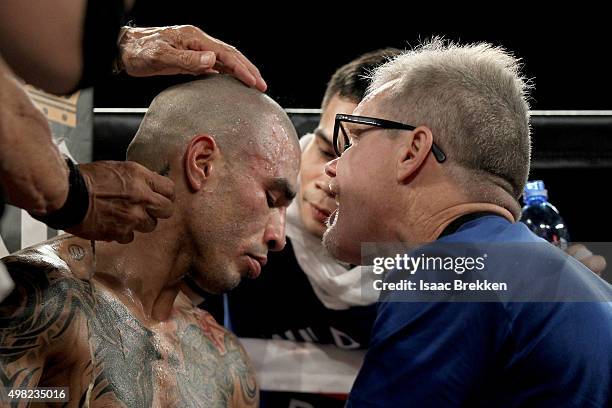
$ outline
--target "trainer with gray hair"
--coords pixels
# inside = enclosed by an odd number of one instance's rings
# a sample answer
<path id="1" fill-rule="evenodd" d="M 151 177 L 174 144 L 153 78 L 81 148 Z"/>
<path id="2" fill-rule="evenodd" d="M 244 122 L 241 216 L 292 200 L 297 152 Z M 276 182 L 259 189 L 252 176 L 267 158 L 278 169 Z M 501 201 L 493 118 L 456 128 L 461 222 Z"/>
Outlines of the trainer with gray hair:
<path id="1" fill-rule="evenodd" d="M 436 39 L 398 56 L 375 70 L 366 96 L 351 115 L 336 115 L 333 140 L 338 157 L 326 165 L 326 172 L 331 178 L 330 189 L 339 206 L 331 215 L 322 242 L 336 258 L 354 264 L 363 264 L 361 243 L 403 243 L 403 254 L 412 257 L 445 256 L 452 260 L 489 253 L 481 272 L 426 270 L 422 265 L 409 273 L 399 265 L 389 269 L 379 284 L 381 299 L 364 364 L 352 389 L 347 407 L 428 407 L 483 406 L 609 407 L 612 385 L 612 287 L 562 251 L 532 234 L 518 219 L 520 207 L 517 201 L 528 176 L 530 162 L 529 83 L 521 75 L 519 61 L 504 49 L 483 43 L 462 46 Z"/>

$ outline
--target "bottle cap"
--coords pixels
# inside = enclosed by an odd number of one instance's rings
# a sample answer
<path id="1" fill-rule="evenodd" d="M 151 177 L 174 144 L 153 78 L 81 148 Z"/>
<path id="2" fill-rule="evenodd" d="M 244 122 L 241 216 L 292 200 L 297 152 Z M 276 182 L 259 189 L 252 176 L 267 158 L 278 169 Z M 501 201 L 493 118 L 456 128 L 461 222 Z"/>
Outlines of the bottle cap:
<path id="1" fill-rule="evenodd" d="M 547 201 L 548 197 L 548 194 L 543 181 L 541 180 L 537 180 L 535 181 L 531 181 L 526 183 L 523 193 L 523 199 L 525 203 L 529 203 L 535 201 Z"/>

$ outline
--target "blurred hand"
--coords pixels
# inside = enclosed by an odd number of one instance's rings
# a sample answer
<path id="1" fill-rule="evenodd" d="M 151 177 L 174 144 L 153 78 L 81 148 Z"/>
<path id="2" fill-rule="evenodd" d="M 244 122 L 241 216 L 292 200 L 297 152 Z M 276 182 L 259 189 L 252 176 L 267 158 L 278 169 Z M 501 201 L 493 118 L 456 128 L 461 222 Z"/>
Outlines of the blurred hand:
<path id="1" fill-rule="evenodd" d="M 61 208 L 68 194 L 68 168 L 62 156 L 53 141 L 49 125 L 44 115 L 32 102 L 27 93 L 8 67 L 0 57 L 0 182 L 3 186 L 9 203 L 25 210 L 43 215 Z"/>
<path id="2" fill-rule="evenodd" d="M 267 86 L 258 69 L 240 52 L 234 47 L 227 44 L 208 35 L 198 28 L 190 25 L 144 28 L 124 27 L 120 36 L 119 45 L 120 51 L 119 66 L 132 76 L 143 76 L 185 74 L 198 75 L 219 72 L 229 74 L 234 76 L 249 86 L 254 87 L 264 92 Z"/>
<path id="3" fill-rule="evenodd" d="M 173 213 L 174 190 L 174 183 L 168 178 L 157 174 L 134 162 L 104 161 L 100 161 L 91 163 L 78 165 L 79 169 L 85 180 L 89 191 L 90 203 L 88 212 L 82 223 L 74 227 L 67 229 L 67 231 L 82 238 L 127 243 L 132 241 L 134 237 L 134 231 L 145 232 L 151 232 L 156 228 L 158 218 L 169 218 Z"/>
<path id="4" fill-rule="evenodd" d="M 600 276 L 606 267 L 606 262 L 605 258 L 599 255 L 595 255 L 590 251 L 582 244 L 573 244 L 568 247 L 566 251 L 569 255 L 574 257 L 581 262 L 599 276 Z"/>

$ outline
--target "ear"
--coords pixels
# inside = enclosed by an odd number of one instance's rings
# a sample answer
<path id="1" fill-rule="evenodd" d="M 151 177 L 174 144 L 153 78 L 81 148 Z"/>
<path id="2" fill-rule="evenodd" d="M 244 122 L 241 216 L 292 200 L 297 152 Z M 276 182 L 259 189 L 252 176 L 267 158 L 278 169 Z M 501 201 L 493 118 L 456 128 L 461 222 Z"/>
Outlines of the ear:
<path id="1" fill-rule="evenodd" d="M 408 136 L 403 139 L 402 143 L 399 147 L 399 155 L 397 163 L 397 178 L 398 182 L 404 184 L 413 176 L 427 159 L 433 143 L 433 135 L 430 129 L 425 126 L 419 126 L 411 132 Z"/>
<path id="2" fill-rule="evenodd" d="M 189 186 L 195 191 L 199 191 L 210 177 L 213 170 L 213 162 L 219 157 L 219 150 L 213 137 L 206 135 L 196 135 L 187 146 L 186 152 L 184 158 L 184 163 L 185 173 Z"/>

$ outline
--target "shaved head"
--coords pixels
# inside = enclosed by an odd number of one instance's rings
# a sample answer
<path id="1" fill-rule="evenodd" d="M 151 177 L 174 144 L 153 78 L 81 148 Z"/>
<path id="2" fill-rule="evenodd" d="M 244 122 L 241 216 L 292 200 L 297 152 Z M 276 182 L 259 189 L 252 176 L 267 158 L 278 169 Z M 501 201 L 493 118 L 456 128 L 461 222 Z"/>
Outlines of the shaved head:
<path id="1" fill-rule="evenodd" d="M 299 171 L 300 149 L 295 129 L 284 110 L 268 96 L 243 84 L 232 77 L 217 74 L 169 88 L 161 93 L 153 100 L 127 153 L 128 160 L 136 161 L 153 171 L 166 175 L 175 182 L 175 214 L 158 229 L 158 234 L 170 236 L 178 231 L 183 254 L 190 263 L 189 274 L 185 278 L 194 285 L 210 293 L 220 293 L 235 287 L 243 277 L 256 277 L 267 258 L 268 251 L 279 251 L 285 246 L 286 210 L 297 190 L 297 175 Z"/>
<path id="2" fill-rule="evenodd" d="M 258 131 L 268 123 L 274 123 L 284 130 L 286 141 L 280 141 L 298 146 L 298 138 L 292 123 L 279 105 L 266 95 L 247 86 L 230 76 L 217 74 L 166 89 L 153 100 L 136 134 L 127 151 L 127 159 L 135 161 L 156 172 L 164 172 L 173 156 L 182 152 L 185 145 L 196 135 L 205 134 L 213 136 L 223 155 L 231 162 L 241 162 L 234 159 L 253 152 L 268 151 L 274 138 L 269 133 Z"/>

